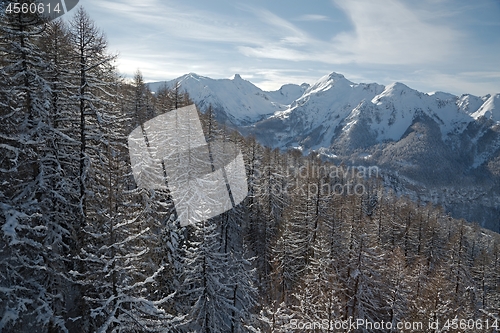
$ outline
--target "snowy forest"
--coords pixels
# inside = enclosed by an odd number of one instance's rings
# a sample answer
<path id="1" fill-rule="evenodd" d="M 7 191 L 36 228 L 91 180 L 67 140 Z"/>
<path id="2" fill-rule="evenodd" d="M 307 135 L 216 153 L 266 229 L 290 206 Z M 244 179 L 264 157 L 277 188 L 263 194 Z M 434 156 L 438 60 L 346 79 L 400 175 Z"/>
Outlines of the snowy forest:
<path id="1" fill-rule="evenodd" d="M 1 7 L 0 46 L 0 332 L 199 332 L 203 333 L 270 332 L 381 332 L 368 327 L 340 330 L 332 323 L 360 319 L 373 322 L 423 322 L 424 328 L 385 330 L 389 332 L 431 332 L 425 325 L 432 320 L 444 325 L 453 319 L 487 323 L 491 326 L 449 327 L 447 332 L 498 332 L 492 324 L 500 319 L 500 236 L 467 221 L 450 218 L 440 207 L 395 196 L 384 188 L 380 175 L 360 177 L 358 170 L 341 166 L 341 172 L 329 173 L 334 167 L 313 154 L 304 157 L 300 152 L 272 150 L 258 144 L 255 138 L 242 136 L 214 120 L 212 109 L 199 110 L 207 141 L 220 140 L 237 143 L 244 154 L 249 193 L 244 202 L 228 212 L 195 225 L 180 226 L 169 192 L 139 189 L 133 180 L 126 140 L 132 129 L 160 114 L 192 103 L 179 87 L 150 92 L 139 70 L 132 81 L 122 77 L 115 67 L 117 56 L 108 51 L 106 38 L 82 7 L 67 21 L 46 22 L 31 14 L 7 15 Z M 319 191 L 325 186 L 357 184 L 362 192 Z M 308 329 L 306 323 L 329 323 Z"/>

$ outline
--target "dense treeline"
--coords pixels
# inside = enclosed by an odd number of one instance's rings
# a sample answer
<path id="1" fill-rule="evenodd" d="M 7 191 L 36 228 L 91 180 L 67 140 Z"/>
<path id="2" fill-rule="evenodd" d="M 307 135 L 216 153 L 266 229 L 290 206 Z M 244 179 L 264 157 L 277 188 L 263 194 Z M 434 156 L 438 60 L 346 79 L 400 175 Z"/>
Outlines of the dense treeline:
<path id="1" fill-rule="evenodd" d="M 347 168 L 329 165 L 314 157 L 298 158 L 293 153 L 283 154 L 258 147 L 259 165 L 266 165 L 270 168 L 252 188 L 286 188 L 286 191 L 270 191 L 253 199 L 259 203 L 250 205 L 250 227 L 254 226 L 254 230 L 248 234 L 257 257 L 263 318 L 268 325 L 264 331 L 277 332 L 289 332 L 286 326 L 307 328 L 316 323 L 318 328 L 315 332 L 339 331 L 336 322 L 354 320 L 364 320 L 374 323 L 391 323 L 395 329 L 398 323 L 422 323 L 425 329 L 408 329 L 404 332 L 434 331 L 427 328 L 429 321 L 439 322 L 442 328 L 448 320 L 497 320 L 500 314 L 499 254 L 500 244 L 498 235 L 461 220 L 452 219 L 439 208 L 396 197 L 382 188 L 376 179 L 364 179 L 365 171 L 345 172 Z M 351 182 L 358 194 L 346 195 L 347 190 L 327 191 L 342 183 L 344 187 Z M 482 332 L 476 326 L 466 331 Z M 463 332 L 464 328 L 447 331 Z M 485 331 L 494 332 L 492 327 Z"/>
<path id="2" fill-rule="evenodd" d="M 149 91 L 139 71 L 130 83 L 121 78 L 114 67 L 115 56 L 109 53 L 104 35 L 81 8 L 67 24 L 57 21 L 48 23 L 35 16 L 0 14 L 0 225 L 0 332 L 290 332 L 299 324 L 304 332 L 309 322 L 323 323 L 312 332 L 336 332 L 335 321 L 362 319 L 373 322 L 421 322 L 471 319 L 493 322 L 500 317 L 500 240 L 498 235 L 468 223 L 449 218 L 438 208 L 413 202 L 384 191 L 376 170 L 329 165 L 313 155 L 306 157 L 295 151 L 283 153 L 260 146 L 253 138 L 245 138 L 216 123 L 211 107 L 200 115 L 208 142 L 219 140 L 238 143 L 245 157 L 249 194 L 245 201 L 230 211 L 194 226 L 180 227 L 169 192 L 138 189 L 131 174 L 126 137 L 135 128 L 159 114 L 192 103 L 179 86 L 162 88 L 155 95 Z M 378 331 L 360 327 L 358 331 Z"/>

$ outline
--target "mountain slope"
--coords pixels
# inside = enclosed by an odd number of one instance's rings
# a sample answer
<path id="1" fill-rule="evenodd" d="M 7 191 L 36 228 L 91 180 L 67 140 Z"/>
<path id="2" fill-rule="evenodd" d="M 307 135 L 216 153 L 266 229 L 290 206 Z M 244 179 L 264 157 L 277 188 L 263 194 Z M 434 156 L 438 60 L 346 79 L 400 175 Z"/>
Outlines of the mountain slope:
<path id="1" fill-rule="evenodd" d="M 457 217 L 479 222 L 484 226 L 500 232 L 500 94 L 479 97 L 471 95 L 456 96 L 445 92 L 423 93 L 397 82 L 386 86 L 374 83 L 355 83 L 334 72 L 324 76 L 312 85 L 285 85 L 275 92 L 265 92 L 237 75 L 232 79 L 215 80 L 193 74 L 188 74 L 164 84 L 172 88 L 178 81 L 203 112 L 211 104 L 218 120 L 238 129 L 242 134 L 253 135 L 264 145 L 282 149 L 296 148 L 306 154 L 315 150 L 326 159 L 351 165 L 367 165 L 380 167 L 386 184 L 398 193 L 407 195 L 415 199 L 444 205 L 446 209 Z"/>
<path id="2" fill-rule="evenodd" d="M 497 122 L 500 122 L 500 94 L 496 94 L 496 95 L 489 97 L 481 106 L 477 111 L 472 114 L 472 116 L 476 119 L 483 117 L 490 119 Z"/>
<path id="3" fill-rule="evenodd" d="M 178 83 L 182 89 L 188 92 L 191 98 L 201 110 L 205 110 L 210 104 L 215 111 L 218 120 L 227 123 L 238 126 L 254 123 L 272 115 L 277 111 L 284 110 L 288 107 L 288 105 L 301 96 L 308 85 L 304 85 L 300 86 L 291 84 L 283 86 L 280 90 L 273 92 L 265 92 L 260 89 L 247 80 L 242 79 L 240 75 L 236 74 L 233 79 L 221 79 L 217 80 L 191 73 L 171 81 L 152 83 L 149 84 L 151 90 L 156 91 L 163 85 L 172 88 Z"/>
<path id="4" fill-rule="evenodd" d="M 459 104 L 459 98 L 451 94 L 441 93 L 425 94 L 412 89 L 401 83 L 395 83 L 386 87 L 376 84 L 355 84 L 338 74 L 334 73 L 324 77 L 306 91 L 303 96 L 293 103 L 286 110 L 277 112 L 272 116 L 253 124 L 249 132 L 253 132 L 267 144 L 280 148 L 293 147 L 299 147 L 304 151 L 330 147 L 337 138 L 347 133 L 352 133 L 358 123 L 362 124 L 369 133 L 367 137 L 370 142 L 398 141 L 417 117 L 424 114 L 434 120 L 439 126 L 443 137 L 456 133 L 462 132 L 475 118 L 464 109 L 465 103 Z M 358 141 L 359 147 L 366 146 L 367 142 Z"/>

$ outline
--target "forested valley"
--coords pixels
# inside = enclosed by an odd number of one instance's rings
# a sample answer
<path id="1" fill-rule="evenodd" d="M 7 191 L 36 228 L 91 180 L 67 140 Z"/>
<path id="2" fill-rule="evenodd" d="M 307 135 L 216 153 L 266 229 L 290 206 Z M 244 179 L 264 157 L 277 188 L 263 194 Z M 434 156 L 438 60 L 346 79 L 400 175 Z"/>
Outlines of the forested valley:
<path id="1" fill-rule="evenodd" d="M 180 226 L 169 191 L 137 189 L 130 164 L 126 138 L 132 130 L 159 114 L 191 104 L 189 96 L 177 87 L 150 92 L 139 70 L 133 80 L 123 79 L 114 66 L 117 56 L 108 52 L 106 38 L 82 7 L 67 23 L 61 21 L 45 22 L 33 15 L 8 15 L 1 11 L 0 37 L 0 332 L 304 332 L 381 332 L 367 327 L 339 330 L 335 322 L 361 319 L 372 322 L 423 322 L 424 329 L 407 329 L 403 332 L 425 332 L 428 321 L 469 320 L 494 323 L 500 319 L 500 236 L 466 221 L 452 219 L 441 208 L 394 195 L 384 187 L 379 174 L 369 175 L 352 167 L 331 165 L 313 154 L 304 157 L 299 151 L 282 152 L 263 147 L 250 137 L 244 137 L 214 120 L 212 109 L 199 110 L 207 142 L 217 139 L 237 143 L 243 152 L 248 182 L 248 195 L 244 202 L 226 213 L 195 225 Z M 496 327 L 475 329 L 451 328 L 447 332 L 496 332 Z M 306 323 L 323 323 L 309 331 Z"/>

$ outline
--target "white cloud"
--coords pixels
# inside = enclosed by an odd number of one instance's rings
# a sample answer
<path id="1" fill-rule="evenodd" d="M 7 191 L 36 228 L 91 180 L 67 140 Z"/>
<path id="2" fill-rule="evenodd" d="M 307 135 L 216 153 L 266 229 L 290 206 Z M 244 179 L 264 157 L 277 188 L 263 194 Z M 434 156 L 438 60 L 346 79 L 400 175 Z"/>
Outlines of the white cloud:
<path id="1" fill-rule="evenodd" d="M 124 0 L 113 2 L 105 2 L 92 0 L 94 6 L 97 6 L 114 16 L 121 16 L 128 26 L 135 26 L 138 31 L 154 31 L 157 33 L 162 33 L 166 36 L 174 36 L 178 39 L 190 40 L 208 42 L 245 43 L 259 43 L 263 41 L 263 36 L 250 27 L 246 25 L 239 20 L 226 17 L 213 12 L 209 12 L 167 1 L 151 0 L 139 3 L 135 1 L 128 0 Z"/>
<path id="2" fill-rule="evenodd" d="M 500 77 L 500 72 L 498 71 L 477 71 L 473 72 L 464 72 L 459 74 L 468 77 L 478 78 L 485 79 L 499 79 Z"/>
<path id="3" fill-rule="evenodd" d="M 255 8 L 248 6 L 240 7 L 256 15 L 265 25 L 265 28 L 257 29 L 255 30 L 260 31 L 260 36 L 266 36 L 269 42 L 269 38 L 277 38 L 281 43 L 285 43 L 297 46 L 305 46 L 314 38 L 293 24 L 268 10 L 260 8 Z M 273 42 L 277 41 L 274 39 Z"/>
<path id="4" fill-rule="evenodd" d="M 294 49 L 269 43 L 268 45 L 264 45 L 260 47 L 256 47 L 242 46 L 238 48 L 241 53 L 246 56 L 251 57 L 274 59 L 280 60 L 295 61 L 304 61 L 310 59 L 310 55 L 304 52 L 299 51 Z"/>
<path id="5" fill-rule="evenodd" d="M 304 32 L 290 22 L 266 10 L 252 9 L 262 22 L 275 28 L 273 32 L 273 40 L 250 44 L 241 45 L 237 48 L 246 56 L 294 61 L 316 61 L 328 64 L 347 64 L 352 63 L 373 64 L 408 65 L 429 63 L 434 64 L 446 62 L 448 57 L 460 54 L 456 46 L 461 34 L 444 24 L 433 23 L 428 12 L 408 7 L 399 0 L 387 0 L 382 4 L 369 0 L 334 0 L 335 4 L 345 13 L 352 23 L 353 30 L 334 34 L 329 42 L 322 41 Z M 305 15 L 304 18 L 315 19 L 321 19 L 321 16 Z M 332 31 L 336 26 L 332 25 Z"/>
<path id="6" fill-rule="evenodd" d="M 456 93 L 467 92 L 491 91 L 498 79 L 498 61 L 491 49 L 478 39 L 453 27 L 457 17 L 468 18 L 462 7 L 458 8 L 452 2 L 437 0 L 440 5 L 427 6 L 407 0 L 387 0 L 382 3 L 369 0 L 331 0 L 333 4 L 343 12 L 352 26 L 341 25 L 346 21 L 330 19 L 324 15 L 308 14 L 285 19 L 282 13 L 235 2 L 226 12 L 204 6 L 197 7 L 173 0 L 147 0 L 140 2 L 129 0 L 104 1 L 86 0 L 86 9 L 108 35 L 111 49 L 120 51 L 119 69 L 130 76 L 139 67 L 147 80 L 172 79 L 185 73 L 192 72 L 216 78 L 228 77 L 237 72 L 251 79 L 264 89 L 277 89 L 283 83 L 311 82 L 332 70 L 342 73 L 356 81 L 356 75 L 364 76 L 373 69 L 377 74 L 369 75 L 370 80 L 387 84 L 387 77 L 396 76 L 422 90 L 442 90 Z M 298 21 L 318 21 L 322 24 L 302 24 Z M 306 4 L 299 14 L 309 11 Z M 322 27 L 321 35 L 313 29 Z M 421 0 L 426 4 L 436 0 Z M 293 69 L 306 72 L 289 72 Z M 238 67 L 244 70 L 235 71 Z"/>
<path id="7" fill-rule="evenodd" d="M 437 90 L 449 92 L 459 95 L 464 94 L 471 94 L 479 96 L 490 94 L 500 93 L 500 88 L 490 81 L 492 79 L 497 79 L 500 77 L 499 73 L 479 72 L 461 72 L 450 74 L 437 71 L 426 70 L 424 71 L 420 71 L 415 75 L 416 85 L 424 87 L 425 86 L 429 87 L 429 90 Z"/>
<path id="8" fill-rule="evenodd" d="M 397 0 L 388 0 L 381 5 L 370 0 L 335 1 L 336 5 L 345 12 L 352 22 L 353 30 L 332 36 L 331 42 L 322 41 L 305 32 L 289 21 L 273 13 L 266 9 L 240 5 L 239 8 L 253 14 L 254 18 L 233 18 L 164 1 L 152 0 L 140 4 L 130 0 L 122 0 L 118 2 L 98 2 L 94 5 L 127 19 L 130 25 L 142 25 L 136 29 L 154 31 L 154 36 L 173 36 L 176 40 L 223 43 L 231 44 L 244 55 L 248 57 L 276 59 L 291 61 L 316 61 L 328 64 L 364 63 L 383 64 L 412 64 L 430 62 L 435 63 L 445 59 L 455 51 L 454 45 L 459 34 L 450 28 L 428 22 L 421 11 L 411 10 Z M 310 14 L 300 17 L 304 20 L 326 20 L 327 16 Z M 260 21 L 260 25 L 255 25 L 255 17 Z"/>
<path id="9" fill-rule="evenodd" d="M 369 0 L 356 0 L 346 1 L 334 0 L 335 4 L 344 11 L 351 21 L 354 27 L 353 31 L 340 33 L 332 40 L 336 51 L 352 55 L 353 61 L 367 63 L 392 64 L 408 64 L 445 62 L 456 50 L 454 46 L 461 35 L 449 27 L 430 22 L 424 17 L 423 12 L 410 9 L 399 0 L 387 0 L 382 3 Z"/>
<path id="10" fill-rule="evenodd" d="M 299 21 L 330 21 L 330 18 L 326 16 L 322 15 L 312 14 L 306 14 L 308 15 L 303 15 L 297 18 L 296 20 Z"/>

